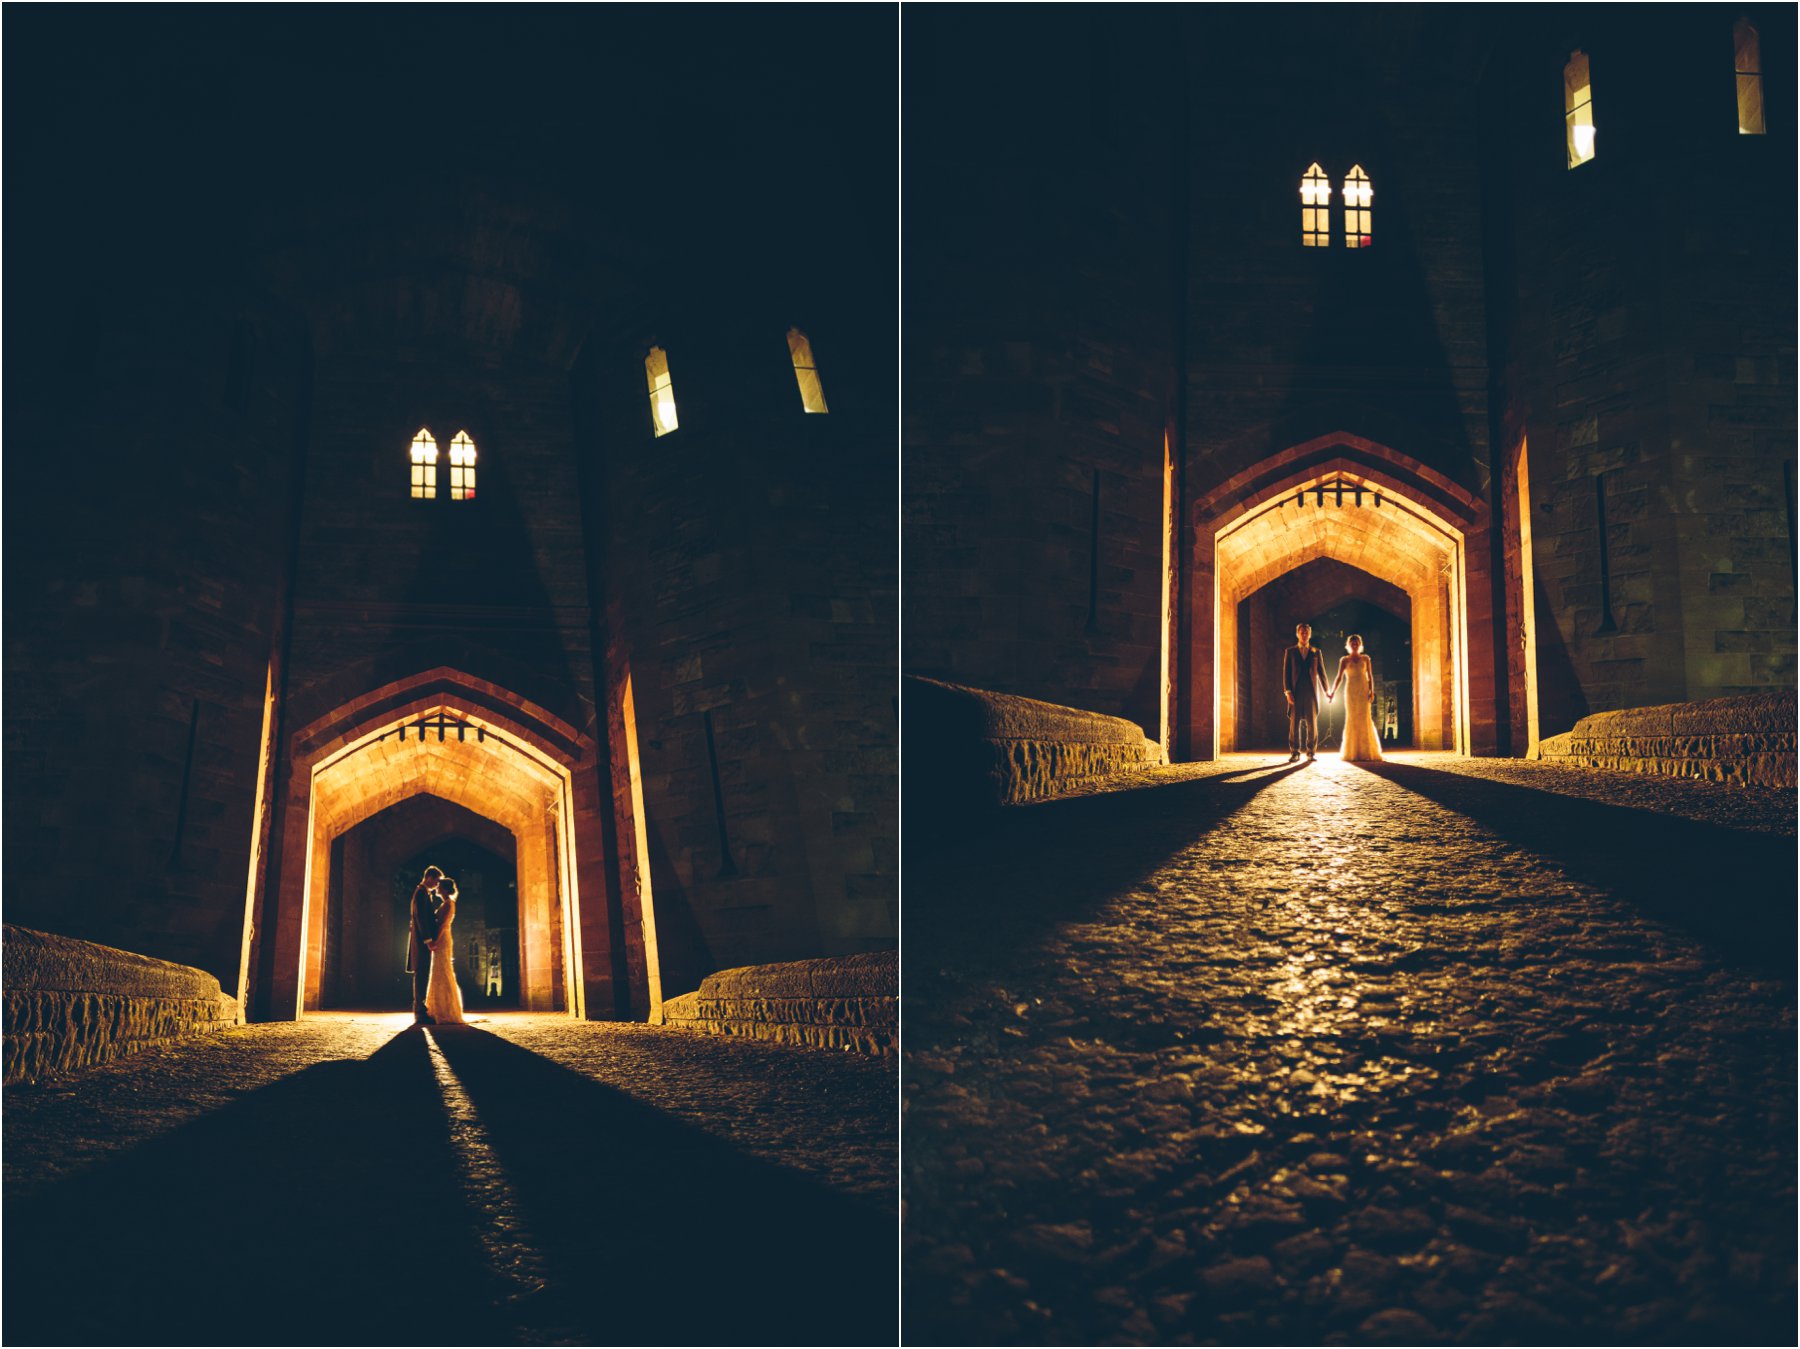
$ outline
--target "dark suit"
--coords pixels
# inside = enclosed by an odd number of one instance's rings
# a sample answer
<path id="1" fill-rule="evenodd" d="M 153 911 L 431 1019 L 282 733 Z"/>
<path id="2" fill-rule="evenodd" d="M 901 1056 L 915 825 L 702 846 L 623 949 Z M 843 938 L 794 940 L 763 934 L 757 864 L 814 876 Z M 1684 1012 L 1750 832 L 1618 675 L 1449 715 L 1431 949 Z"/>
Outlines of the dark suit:
<path id="1" fill-rule="evenodd" d="M 1297 644 L 1285 650 L 1283 662 L 1283 679 L 1285 691 L 1292 697 L 1289 706 L 1289 752 L 1314 754 L 1316 745 L 1318 700 L 1326 685 L 1322 657 L 1317 647 L 1309 646 L 1304 654 Z"/>
<path id="2" fill-rule="evenodd" d="M 430 972 L 431 953 L 424 943 L 436 939 L 439 927 L 440 908 L 434 895 L 422 884 L 415 889 L 412 899 L 406 970 L 412 975 L 413 997 L 413 1010 L 415 1017 L 423 1017 Z"/>

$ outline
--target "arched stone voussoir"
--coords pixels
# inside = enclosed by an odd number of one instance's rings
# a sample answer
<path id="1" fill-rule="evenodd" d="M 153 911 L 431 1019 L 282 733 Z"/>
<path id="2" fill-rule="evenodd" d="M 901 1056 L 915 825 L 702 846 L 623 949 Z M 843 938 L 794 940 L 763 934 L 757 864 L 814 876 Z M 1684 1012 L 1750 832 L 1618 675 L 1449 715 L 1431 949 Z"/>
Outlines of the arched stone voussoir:
<path id="1" fill-rule="evenodd" d="M 324 759 L 361 739 L 438 710 L 464 714 L 526 741 L 550 757 L 567 764 L 585 760 L 594 748 L 591 717 L 586 728 L 579 727 L 545 706 L 493 680 L 449 665 L 414 670 L 379 684 L 362 683 L 363 690 L 299 726 L 292 738 L 292 760 L 297 764 Z"/>

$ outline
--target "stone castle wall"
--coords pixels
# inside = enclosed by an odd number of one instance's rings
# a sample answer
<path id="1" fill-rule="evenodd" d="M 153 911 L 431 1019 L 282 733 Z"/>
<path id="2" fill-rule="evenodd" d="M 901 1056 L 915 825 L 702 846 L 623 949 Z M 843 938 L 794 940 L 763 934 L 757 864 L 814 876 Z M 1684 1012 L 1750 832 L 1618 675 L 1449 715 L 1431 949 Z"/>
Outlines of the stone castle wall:
<path id="1" fill-rule="evenodd" d="M 1177 201 L 1173 86 L 1144 75 L 1144 49 L 1076 10 L 1037 15 L 1042 60 L 1017 61 L 1010 21 L 950 13 L 909 16 L 921 55 L 908 63 L 908 144 L 931 148 L 905 167 L 909 200 L 927 204 L 907 216 L 902 484 L 905 540 L 903 601 L 907 672 L 1125 717 L 1160 740 L 1165 437 L 1172 408 L 1180 294 L 1174 228 Z M 1128 85 L 1129 117 L 1115 100 Z"/>
<path id="2" fill-rule="evenodd" d="M 1570 12 L 1520 35 L 1494 62 L 1490 110 L 1497 123 L 1554 125 L 1560 67 L 1577 46 L 1590 56 L 1597 133 L 1595 158 L 1569 169 L 1558 137 L 1499 136 L 1488 235 L 1507 476 L 1500 494 L 1516 520 L 1516 458 L 1523 449 L 1530 485 L 1535 593 L 1520 601 L 1516 549 L 1508 559 L 1510 648 L 1517 655 L 1522 602 L 1534 605 L 1541 731 L 1565 732 L 1585 713 L 1793 686 L 1795 671 L 1792 495 L 1795 422 L 1792 130 L 1770 118 L 1768 136 L 1738 134 L 1728 64 L 1735 11 L 1667 8 L 1640 16 Z M 1793 46 L 1793 15 L 1759 10 L 1764 51 Z M 1514 720 L 1523 717 L 1523 689 L 1514 663 Z"/>
<path id="3" fill-rule="evenodd" d="M 8 429 L 21 452 L 8 458 L 6 522 L 6 773 L 4 886 L 12 919 L 197 965 L 235 988 L 243 933 L 244 893 L 290 455 L 304 397 L 304 334 L 297 319 L 265 299 L 247 300 L 218 277 L 164 291 L 153 281 L 102 281 L 87 303 L 22 285 L 10 301 L 18 323 L 44 335 L 14 367 Z M 183 275 L 182 251 L 174 244 L 154 275 Z"/>

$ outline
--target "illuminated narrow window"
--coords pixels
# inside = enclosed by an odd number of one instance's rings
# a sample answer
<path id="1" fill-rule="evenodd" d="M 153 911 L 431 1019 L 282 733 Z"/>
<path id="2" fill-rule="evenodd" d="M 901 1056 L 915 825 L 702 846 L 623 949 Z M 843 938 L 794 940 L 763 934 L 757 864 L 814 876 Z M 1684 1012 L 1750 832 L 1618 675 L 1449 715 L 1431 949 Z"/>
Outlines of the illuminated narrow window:
<path id="1" fill-rule="evenodd" d="M 1595 157 L 1595 137 L 1588 55 L 1577 49 L 1564 68 L 1565 113 L 1568 165 L 1571 169 Z"/>
<path id="2" fill-rule="evenodd" d="M 798 328 L 789 328 L 787 338 L 804 409 L 808 413 L 827 413 L 828 409 L 808 338 Z"/>
<path id="3" fill-rule="evenodd" d="M 413 439 L 411 446 L 411 496 L 416 499 L 432 499 L 436 498 L 438 453 L 436 441 L 427 429 L 422 428 Z"/>
<path id="4" fill-rule="evenodd" d="M 1351 248 L 1366 248 L 1372 245 L 1372 187 L 1364 170 L 1358 164 L 1351 169 L 1344 183 L 1345 221 L 1345 244 Z"/>
<path id="5" fill-rule="evenodd" d="M 1765 135 L 1759 32 L 1748 18 L 1740 18 L 1734 27 L 1734 42 L 1739 134 L 1750 135 Z"/>
<path id="6" fill-rule="evenodd" d="M 679 425 L 666 353 L 659 347 L 652 346 L 646 358 L 645 365 L 655 436 L 659 437 L 677 429 Z"/>
<path id="7" fill-rule="evenodd" d="M 1332 192 L 1330 182 L 1316 161 L 1308 169 L 1302 179 L 1301 187 L 1303 234 L 1303 245 L 1310 247 L 1328 247 L 1330 242 L 1329 204 Z"/>
<path id="8" fill-rule="evenodd" d="M 476 465 L 476 446 L 466 430 L 460 430 L 452 440 L 450 448 L 450 492 L 452 500 L 472 500 L 475 495 Z"/>

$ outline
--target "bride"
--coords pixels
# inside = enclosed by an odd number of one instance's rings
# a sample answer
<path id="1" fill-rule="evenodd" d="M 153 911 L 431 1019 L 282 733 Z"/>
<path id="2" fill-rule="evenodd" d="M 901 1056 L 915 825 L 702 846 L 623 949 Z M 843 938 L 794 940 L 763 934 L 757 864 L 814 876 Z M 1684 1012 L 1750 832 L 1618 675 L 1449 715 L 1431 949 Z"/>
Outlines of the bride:
<path id="1" fill-rule="evenodd" d="M 1383 757 L 1372 714 L 1372 659 L 1363 652 L 1363 641 L 1359 635 L 1350 635 L 1346 643 L 1347 655 L 1341 659 L 1338 672 L 1327 695 L 1331 699 L 1341 682 L 1346 690 L 1345 722 L 1341 745 L 1341 760 L 1351 762 L 1381 762 Z"/>
<path id="2" fill-rule="evenodd" d="M 439 1024 L 464 1024 L 462 996 L 454 974 L 454 947 L 453 926 L 456 910 L 457 886 L 447 875 L 440 881 L 438 892 L 444 903 L 437 939 L 426 943 L 432 952 L 430 973 L 426 996 L 426 1011 Z"/>

